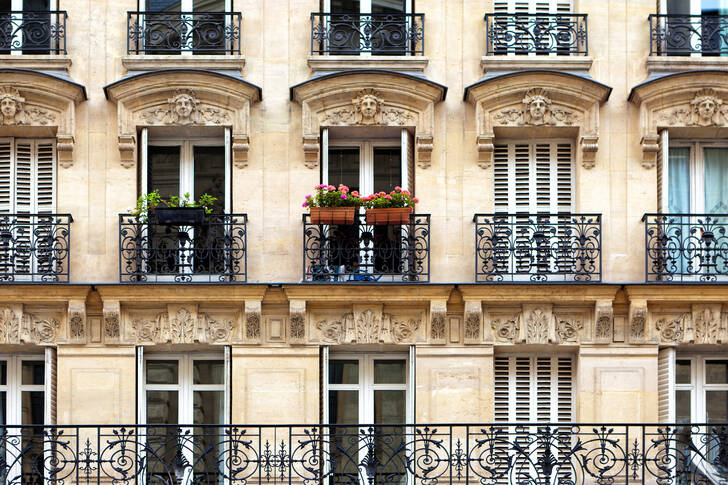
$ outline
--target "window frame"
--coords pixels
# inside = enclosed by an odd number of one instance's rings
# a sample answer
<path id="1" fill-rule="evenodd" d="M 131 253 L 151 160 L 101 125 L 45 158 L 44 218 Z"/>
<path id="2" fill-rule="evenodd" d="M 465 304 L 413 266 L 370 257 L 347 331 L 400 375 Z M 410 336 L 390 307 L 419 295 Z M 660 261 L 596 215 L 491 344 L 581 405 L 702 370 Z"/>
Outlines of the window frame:
<path id="1" fill-rule="evenodd" d="M 728 383 L 722 384 L 706 384 L 706 362 L 713 360 L 728 360 L 728 355 L 724 353 L 717 353 L 677 353 L 675 357 L 675 366 L 677 369 L 677 361 L 686 360 L 691 362 L 691 380 L 690 384 L 682 384 L 677 382 L 677 372 L 674 381 L 674 393 L 672 397 L 673 401 L 677 405 L 676 393 L 679 391 L 690 391 L 691 413 L 690 419 L 692 423 L 707 423 L 706 392 L 711 391 L 724 391 L 728 392 Z M 677 417 L 677 408 L 675 411 Z"/>
<path id="2" fill-rule="evenodd" d="M 360 5 L 359 12 L 350 12 L 348 13 L 362 15 L 371 14 L 372 6 L 372 0 L 360 0 Z M 405 14 L 412 13 L 413 9 L 413 0 L 405 0 Z M 323 0 L 323 13 L 331 13 L 331 0 Z"/>
<path id="3" fill-rule="evenodd" d="M 28 423 L 34 425 L 45 425 L 48 420 L 48 405 L 46 397 L 47 389 L 47 384 L 46 359 L 44 354 L 26 353 L 13 354 L 3 353 L 0 356 L 0 361 L 5 361 L 7 366 L 6 385 L 0 385 L 0 392 L 6 392 L 6 421 L 5 426 L 24 426 L 22 422 L 22 392 L 42 392 L 44 396 L 44 423 Z M 43 363 L 44 367 L 44 380 L 43 384 L 22 384 L 22 363 L 26 361 L 38 361 Z"/>
<path id="4" fill-rule="evenodd" d="M 355 147 L 359 148 L 359 192 L 364 195 L 374 193 L 374 148 L 402 148 L 401 138 L 398 142 L 393 138 L 382 138 L 380 139 L 348 139 L 329 141 L 326 152 L 325 165 L 322 172 L 322 183 L 327 184 L 329 176 L 328 172 L 329 166 L 328 159 L 330 150 L 338 148 L 348 148 Z M 403 173 L 401 169 L 399 186 L 404 188 L 403 184 L 407 177 L 407 173 Z M 402 158 L 400 153 L 400 166 L 402 166 Z"/>

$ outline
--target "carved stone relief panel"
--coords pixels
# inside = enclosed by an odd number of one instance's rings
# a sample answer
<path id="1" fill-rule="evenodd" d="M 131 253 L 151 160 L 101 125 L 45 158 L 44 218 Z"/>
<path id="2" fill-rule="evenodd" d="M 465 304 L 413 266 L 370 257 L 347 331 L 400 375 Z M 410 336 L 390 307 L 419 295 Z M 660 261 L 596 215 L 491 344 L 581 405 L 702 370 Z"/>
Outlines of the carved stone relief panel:
<path id="1" fill-rule="evenodd" d="M 554 323 L 552 313 L 552 305 L 544 304 L 530 305 L 523 304 L 523 318 L 526 335 L 526 342 L 530 344 L 542 344 L 555 342 Z"/>
<path id="2" fill-rule="evenodd" d="M 251 343 L 258 343 L 261 341 L 262 329 L 262 322 L 261 301 L 245 301 L 245 341 Z"/>
<path id="3" fill-rule="evenodd" d="M 600 300 L 595 303 L 595 315 L 593 339 L 594 343 L 612 343 L 614 334 L 614 314 L 611 300 Z"/>
<path id="4" fill-rule="evenodd" d="M 628 343 L 642 343 L 648 340 L 647 329 L 647 319 L 648 311 L 646 301 L 642 300 L 633 300 L 630 305 L 627 333 L 628 335 Z"/>
<path id="5" fill-rule="evenodd" d="M 311 316 L 311 323 L 310 342 L 333 345 L 344 344 L 410 344 L 424 341 L 424 312 L 411 310 L 407 311 L 396 310 L 393 314 L 385 311 L 381 305 L 369 306 L 354 305 L 351 312 L 330 310 L 314 312 Z"/>
<path id="6" fill-rule="evenodd" d="M 445 344 L 447 339 L 447 302 L 443 300 L 437 300 L 435 301 L 431 301 L 430 308 L 430 323 L 429 339 L 430 343 L 439 344 Z"/>
<path id="7" fill-rule="evenodd" d="M 67 340 L 76 343 L 86 343 L 88 337 L 87 334 L 87 326 L 86 305 L 84 300 L 71 300 L 68 305 L 68 317 Z"/>
<path id="8" fill-rule="evenodd" d="M 463 338 L 464 343 L 480 343 L 483 337 L 482 326 L 483 315 L 482 302 L 480 301 L 465 301 L 464 321 Z"/>
<path id="9" fill-rule="evenodd" d="M 509 343 L 513 344 L 525 342 L 525 332 L 523 324 L 523 316 L 521 306 L 510 308 L 487 308 L 484 316 L 485 326 L 491 330 L 492 340 L 496 343 Z"/>
<path id="10" fill-rule="evenodd" d="M 656 336 L 661 344 L 674 345 L 682 343 L 686 335 L 686 330 L 692 327 L 691 321 L 692 317 L 691 313 L 667 312 L 669 313 L 654 313 L 650 315 L 652 323 L 654 321 L 654 328 Z"/>
<path id="11" fill-rule="evenodd" d="M 123 313 L 124 325 L 122 336 L 123 341 L 139 345 L 200 343 L 217 344 L 226 344 L 231 343 L 233 334 L 238 318 L 234 309 L 220 308 L 213 308 L 200 310 L 196 304 L 171 304 L 164 308 L 157 309 L 137 310 L 133 309 Z M 113 319 L 113 313 L 109 312 L 108 316 Z"/>
<path id="12" fill-rule="evenodd" d="M 555 333 L 556 341 L 561 344 L 572 343 L 578 343 L 583 342 L 586 317 L 585 313 L 573 312 L 563 312 L 555 309 L 553 315 L 554 319 Z"/>
<path id="13" fill-rule="evenodd" d="M 119 301 L 104 300 L 103 305 L 103 313 L 102 334 L 104 343 L 119 343 L 120 339 L 121 325 L 120 326 L 121 316 L 120 305 Z"/>
<path id="14" fill-rule="evenodd" d="M 305 300 L 290 300 L 289 305 L 289 316 L 288 339 L 289 343 L 294 344 L 300 344 L 305 343 L 306 333 L 306 304 Z"/>
<path id="15" fill-rule="evenodd" d="M 53 345 L 57 343 L 62 321 L 64 320 L 63 312 L 37 308 L 23 308 L 23 304 L 0 306 L 0 343 L 13 344 Z"/>
<path id="16" fill-rule="evenodd" d="M 685 341 L 690 343 L 703 344 L 718 344 L 726 342 L 726 321 L 722 312 L 722 304 L 693 304 L 692 311 L 691 325 L 686 327 L 685 336 Z"/>

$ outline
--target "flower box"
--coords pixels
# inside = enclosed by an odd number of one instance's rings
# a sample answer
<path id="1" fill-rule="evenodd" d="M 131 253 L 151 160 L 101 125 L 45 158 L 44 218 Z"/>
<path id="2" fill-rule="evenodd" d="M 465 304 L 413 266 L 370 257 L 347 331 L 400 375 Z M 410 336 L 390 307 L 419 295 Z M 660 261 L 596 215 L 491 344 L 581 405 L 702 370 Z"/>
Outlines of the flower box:
<path id="1" fill-rule="evenodd" d="M 368 209 L 366 212 L 366 222 L 370 225 L 398 225 L 409 224 L 412 211 L 412 207 L 405 207 L 401 208 L 378 208 Z"/>
<path id="2" fill-rule="evenodd" d="M 349 225 L 354 223 L 356 207 L 310 207 L 311 224 L 326 224 Z"/>
<path id="3" fill-rule="evenodd" d="M 204 224 L 205 213 L 205 209 L 202 207 L 157 207 L 154 210 L 158 224 L 162 225 L 177 226 L 192 226 Z"/>

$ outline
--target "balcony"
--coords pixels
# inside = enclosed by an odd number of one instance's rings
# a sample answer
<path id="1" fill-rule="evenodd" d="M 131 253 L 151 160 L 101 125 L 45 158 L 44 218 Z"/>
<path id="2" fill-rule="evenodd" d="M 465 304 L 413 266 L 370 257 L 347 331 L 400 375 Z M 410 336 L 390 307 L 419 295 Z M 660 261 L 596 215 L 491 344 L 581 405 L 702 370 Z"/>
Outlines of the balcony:
<path id="1" fill-rule="evenodd" d="M 719 56 L 728 54 L 728 15 L 681 15 L 665 14 L 659 15 L 653 14 L 649 16 L 650 32 L 650 56 Z"/>
<path id="2" fill-rule="evenodd" d="M 20 53 L 25 54 L 66 54 L 66 40 L 65 36 L 67 15 L 66 11 L 0 11 L 0 54 Z"/>
<path id="3" fill-rule="evenodd" d="M 565 282 L 580 283 L 601 281 L 601 214 L 528 214 L 524 213 L 512 214 L 475 214 L 476 282 Z"/>
<path id="4" fill-rule="evenodd" d="M 409 225 L 367 225 L 365 214 L 357 214 L 354 225 L 320 225 L 311 223 L 309 214 L 303 214 L 303 282 L 428 282 L 430 277 L 429 255 L 430 251 L 430 214 L 411 214 Z"/>
<path id="5" fill-rule="evenodd" d="M 245 283 L 247 279 L 246 225 L 247 214 L 205 214 L 201 223 L 192 225 L 174 225 L 160 222 L 156 214 L 152 211 L 147 218 L 124 213 L 119 215 L 119 248 L 120 280 L 124 282 L 179 283 Z"/>
<path id="6" fill-rule="evenodd" d="M 565 56 L 588 55 L 587 14 L 556 14 L 540 13 L 536 14 L 516 13 L 485 14 L 486 28 L 486 56 L 516 55 L 546 55 Z"/>
<path id="7" fill-rule="evenodd" d="M 73 220 L 70 214 L 0 214 L 0 283 L 57 283 L 69 281 L 70 254 L 70 224 Z"/>
<path id="8" fill-rule="evenodd" d="M 240 54 L 241 12 L 166 12 L 134 11 L 127 13 L 127 54 L 132 55 L 175 55 L 180 54 L 211 55 Z"/>
<path id="9" fill-rule="evenodd" d="M 363 54 L 393 56 L 424 55 L 424 14 L 371 14 L 311 13 L 311 53 L 322 55 L 358 55 Z"/>
<path id="10" fill-rule="evenodd" d="M 4 483 L 89 484 L 102 483 L 201 483 L 254 483 L 429 484 L 475 483 L 484 484 L 582 484 L 643 483 L 676 484 L 685 483 L 724 484 L 728 467 L 728 423 L 641 424 L 579 423 L 530 424 L 346 425 L 263 425 L 197 425 L 185 428 L 166 425 L 16 427 L 4 426 L 0 429 Z"/>
<path id="11" fill-rule="evenodd" d="M 646 271 L 646 282 L 654 282 L 707 283 L 728 281 L 728 214 L 645 214 L 642 219 L 645 224 Z"/>

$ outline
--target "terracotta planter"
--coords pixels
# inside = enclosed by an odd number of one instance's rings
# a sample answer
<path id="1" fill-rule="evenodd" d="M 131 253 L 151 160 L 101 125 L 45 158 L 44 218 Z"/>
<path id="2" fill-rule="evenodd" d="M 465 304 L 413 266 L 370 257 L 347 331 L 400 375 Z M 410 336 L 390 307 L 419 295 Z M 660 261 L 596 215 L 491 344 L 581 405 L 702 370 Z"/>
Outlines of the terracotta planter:
<path id="1" fill-rule="evenodd" d="M 311 207 L 310 210 L 311 224 L 327 224 L 350 225 L 354 223 L 356 208 L 354 207 Z"/>
<path id="2" fill-rule="evenodd" d="M 403 208 L 390 208 L 368 209 L 366 212 L 366 222 L 370 225 L 399 225 L 408 224 L 410 221 L 410 216 L 412 213 L 412 207 L 405 207 Z"/>

